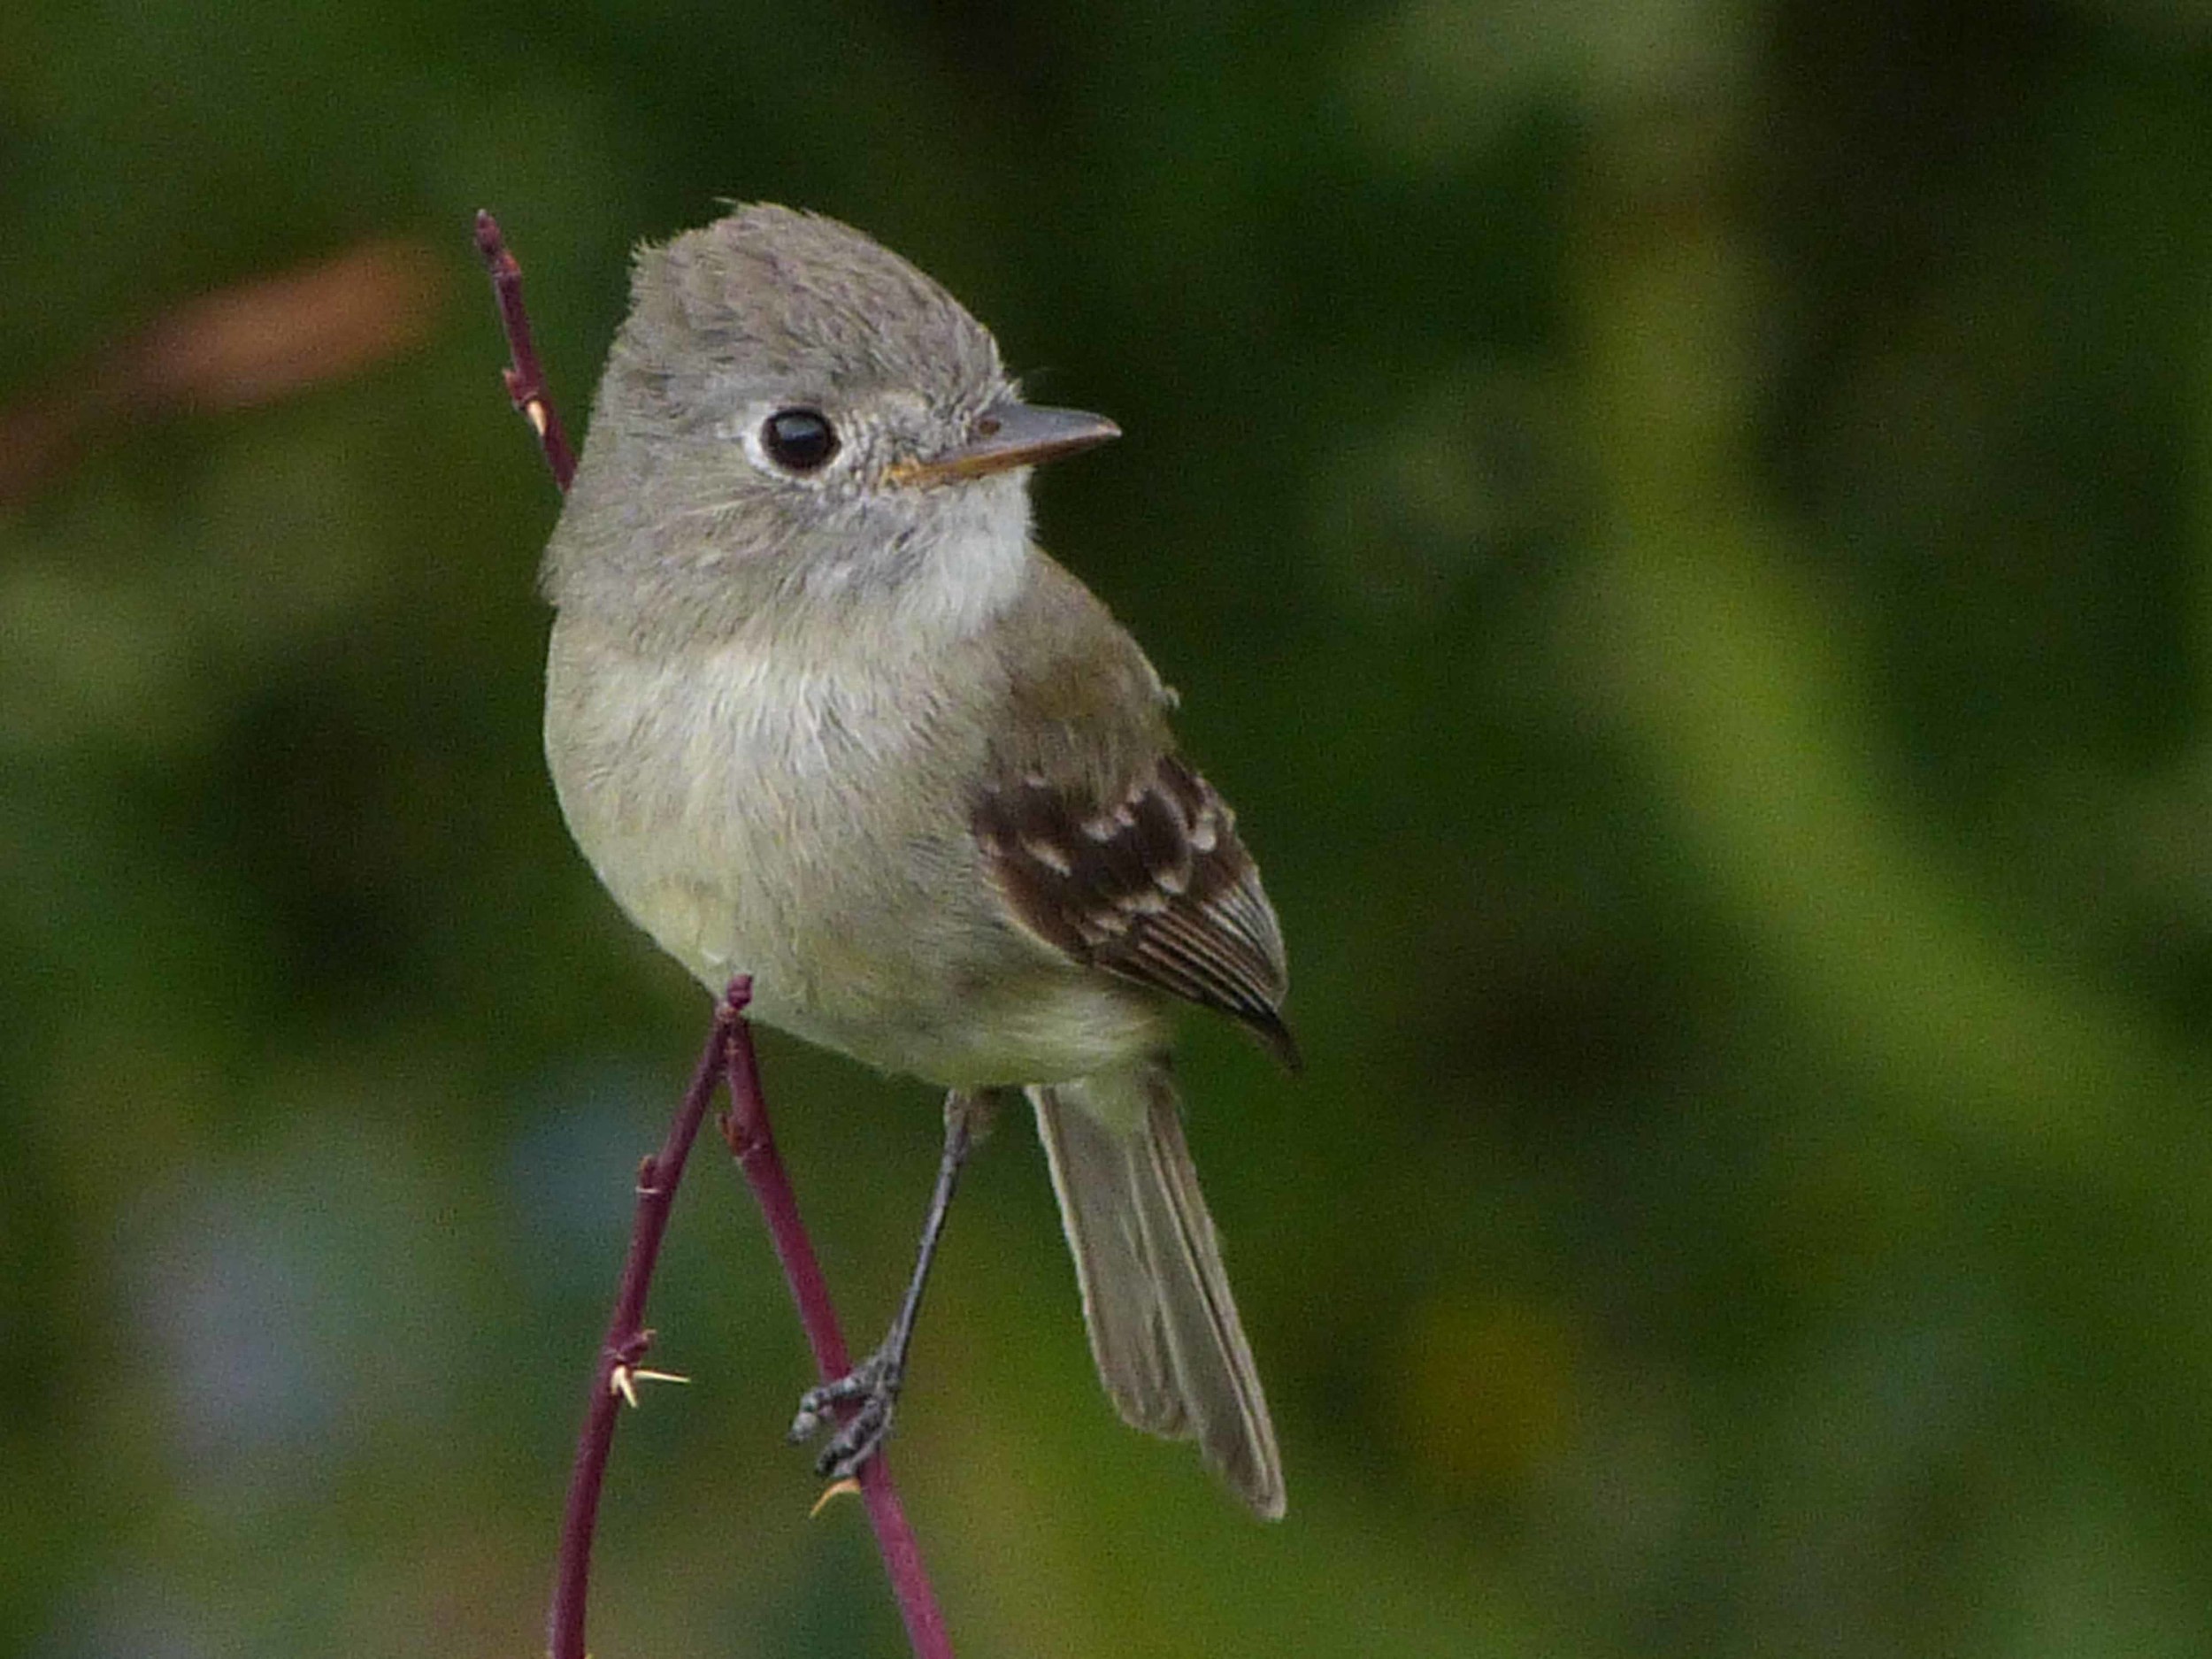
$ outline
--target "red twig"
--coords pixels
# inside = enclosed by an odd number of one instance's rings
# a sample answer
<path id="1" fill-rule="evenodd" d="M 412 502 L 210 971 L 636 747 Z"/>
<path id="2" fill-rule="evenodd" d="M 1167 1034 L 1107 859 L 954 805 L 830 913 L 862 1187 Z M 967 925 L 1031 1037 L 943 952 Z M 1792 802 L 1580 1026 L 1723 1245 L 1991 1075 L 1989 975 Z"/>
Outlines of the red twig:
<path id="1" fill-rule="evenodd" d="M 619 1399 L 630 1397 L 653 1335 L 642 1324 L 647 1292 L 685 1163 L 716 1087 L 726 1080 L 732 1103 L 717 1121 L 765 1217 L 819 1373 L 826 1383 L 847 1373 L 850 1363 L 828 1292 L 774 1141 L 744 1010 L 750 1000 L 750 982 L 741 975 L 718 1003 L 709 1041 L 662 1150 L 641 1164 L 633 1236 L 608 1333 L 595 1374 L 564 1513 L 549 1626 L 550 1659 L 583 1659 L 591 1545 Z M 520 271 L 490 212 L 478 212 L 474 236 L 493 285 L 513 364 L 503 373 L 511 399 L 533 426 L 557 484 L 565 492 L 576 463 L 544 384 L 520 288 Z M 880 1453 L 864 1464 L 857 1481 L 917 1659 L 952 1659 L 949 1637 L 886 1462 Z"/>
<path id="2" fill-rule="evenodd" d="M 638 1367 L 653 1338 L 642 1324 L 647 1294 L 686 1159 L 723 1072 L 730 1031 L 744 1031 L 742 1010 L 749 998 L 749 983 L 741 978 L 717 1009 L 712 1034 L 661 1150 L 640 1164 L 633 1235 L 605 1340 L 596 1364 L 565 1503 L 549 1623 L 549 1652 L 553 1659 L 584 1659 L 586 1609 L 591 1551 L 603 1477 L 620 1401 L 633 1393 Z"/>
<path id="3" fill-rule="evenodd" d="M 505 245 L 498 222 L 489 211 L 479 210 L 474 221 L 474 240 L 491 279 L 512 362 L 502 373 L 511 403 L 532 426 L 557 485 L 565 493 L 576 471 L 575 458 L 549 396 L 533 342 L 528 317 L 522 293 L 520 266 Z"/>
<path id="4" fill-rule="evenodd" d="M 724 1049 L 731 1102 L 717 1120 L 724 1138 L 752 1190 L 783 1268 L 821 1379 L 826 1384 L 850 1371 L 849 1357 L 829 1294 L 772 1136 L 749 1026 L 741 1018 L 717 1027 Z M 952 1659 L 950 1638 L 882 1452 L 864 1462 L 856 1479 L 914 1653 L 920 1659 Z"/>

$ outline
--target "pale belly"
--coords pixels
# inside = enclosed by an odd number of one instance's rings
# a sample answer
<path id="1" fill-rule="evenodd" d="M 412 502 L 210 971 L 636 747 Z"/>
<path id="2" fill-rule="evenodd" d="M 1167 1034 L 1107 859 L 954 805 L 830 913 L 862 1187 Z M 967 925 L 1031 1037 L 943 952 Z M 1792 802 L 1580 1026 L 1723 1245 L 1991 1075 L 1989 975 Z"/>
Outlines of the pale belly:
<path id="1" fill-rule="evenodd" d="M 1014 925 L 998 904 L 970 833 L 962 785 L 973 766 L 941 732 L 918 733 L 892 696 L 847 673 L 810 681 L 726 650 L 676 666 L 597 659 L 580 675 L 557 625 L 548 677 L 547 749 L 560 803 L 579 845 L 619 905 L 695 977 L 717 994 L 738 973 L 749 975 L 758 1018 L 877 1066 L 953 1087 L 1058 1081 L 1124 1065 L 1162 1042 L 1164 1019 L 1152 997 L 1064 959 Z"/>

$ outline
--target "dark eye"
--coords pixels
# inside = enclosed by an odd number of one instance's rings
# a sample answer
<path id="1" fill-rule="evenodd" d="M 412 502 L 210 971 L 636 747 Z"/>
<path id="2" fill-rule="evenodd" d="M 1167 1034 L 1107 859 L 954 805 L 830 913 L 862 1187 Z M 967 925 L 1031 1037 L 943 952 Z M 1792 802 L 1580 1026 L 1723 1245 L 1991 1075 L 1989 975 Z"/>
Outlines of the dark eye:
<path id="1" fill-rule="evenodd" d="M 837 436 L 828 419 L 817 410 L 791 407 L 769 416 L 762 430 L 762 443 L 768 456 L 783 468 L 795 472 L 807 472 L 818 469 L 831 459 L 839 447 Z"/>

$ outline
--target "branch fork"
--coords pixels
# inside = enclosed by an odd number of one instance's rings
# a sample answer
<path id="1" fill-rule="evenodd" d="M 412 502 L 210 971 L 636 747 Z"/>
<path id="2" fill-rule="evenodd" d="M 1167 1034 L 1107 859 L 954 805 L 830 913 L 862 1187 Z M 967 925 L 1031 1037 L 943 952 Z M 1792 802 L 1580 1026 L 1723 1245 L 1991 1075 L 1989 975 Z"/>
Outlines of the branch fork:
<path id="1" fill-rule="evenodd" d="M 663 1146 L 638 1167 L 632 1239 L 587 1404 L 562 1525 L 549 1624 L 549 1659 L 586 1659 L 585 1621 L 591 1548 L 619 1401 L 635 1408 L 639 1382 L 686 1382 L 681 1375 L 642 1367 L 655 1335 L 643 1323 L 646 1296 L 686 1161 L 713 1096 L 726 1086 L 728 1102 L 717 1115 L 717 1128 L 754 1194 L 782 1267 L 821 1380 L 826 1386 L 850 1372 L 849 1359 L 826 1286 L 773 1137 L 745 1010 L 751 998 L 750 980 L 741 975 L 718 1002 L 709 1038 Z M 511 358 L 502 375 L 511 403 L 530 424 L 557 487 L 567 489 L 577 465 L 534 350 L 518 267 L 493 215 L 478 212 L 474 239 L 492 284 Z M 864 1502 L 916 1659 L 953 1659 L 949 1637 L 884 1456 L 878 1453 L 851 1478 L 827 1486 L 813 1512 L 840 1493 L 856 1488 Z M 841 1424 L 856 1406 L 845 1401 L 834 1408 Z"/>

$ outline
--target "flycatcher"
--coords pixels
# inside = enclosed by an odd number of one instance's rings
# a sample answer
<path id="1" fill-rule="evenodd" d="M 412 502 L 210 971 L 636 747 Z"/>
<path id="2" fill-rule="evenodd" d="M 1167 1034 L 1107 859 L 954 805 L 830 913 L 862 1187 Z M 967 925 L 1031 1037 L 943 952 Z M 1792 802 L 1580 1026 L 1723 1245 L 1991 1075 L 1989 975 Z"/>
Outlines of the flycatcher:
<path id="1" fill-rule="evenodd" d="M 833 1478 L 857 1469 L 887 1431 L 930 1260 L 973 1128 L 993 1099 L 1018 1089 L 1034 1103 L 1103 1386 L 1129 1424 L 1187 1439 L 1260 1516 L 1283 1514 L 1284 1481 L 1269 1412 L 1187 1148 L 1167 1057 L 1171 1010 L 1179 1000 L 1227 1012 L 1294 1067 L 1279 927 L 1227 805 L 1176 751 L 1166 718 L 1176 699 L 1104 605 L 1031 541 L 1029 469 L 1118 435 L 1105 418 L 1025 403 L 989 334 L 937 283 L 856 231 L 820 217 L 757 204 L 636 257 L 632 302 L 596 396 L 587 445 L 543 564 L 542 589 L 557 611 L 548 662 L 545 746 L 564 814 L 578 843 L 620 907 L 711 991 L 749 974 L 756 1016 L 814 1042 L 948 1088 L 945 1151 L 913 1278 L 885 1343 L 849 1377 L 804 1396 L 793 1437 L 811 1435 L 837 1402 L 858 1402 L 818 1464 Z"/>

